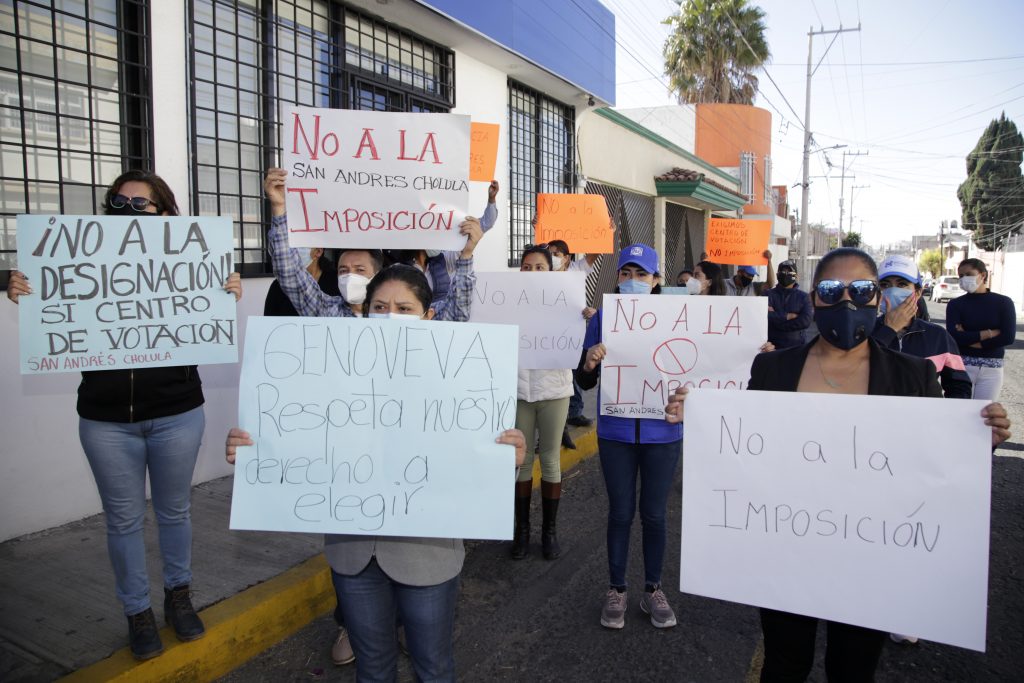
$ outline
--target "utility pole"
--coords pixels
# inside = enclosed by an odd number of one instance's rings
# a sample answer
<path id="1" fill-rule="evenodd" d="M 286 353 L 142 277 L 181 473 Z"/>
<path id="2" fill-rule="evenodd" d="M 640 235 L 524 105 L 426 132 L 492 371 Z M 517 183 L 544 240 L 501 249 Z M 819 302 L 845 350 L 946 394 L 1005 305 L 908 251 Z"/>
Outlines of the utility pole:
<path id="1" fill-rule="evenodd" d="M 946 257 L 944 249 L 944 233 L 947 225 L 947 221 L 943 220 L 940 225 L 939 248 L 942 260 L 941 260 L 939 276 L 945 275 L 945 267 Z"/>
<path id="2" fill-rule="evenodd" d="M 870 185 L 856 185 L 851 187 L 850 212 L 850 222 L 849 220 L 850 230 L 847 232 L 852 231 L 853 225 L 853 217 L 854 192 L 857 189 L 865 189 L 870 188 Z"/>
<path id="3" fill-rule="evenodd" d="M 805 114 L 803 124 L 804 131 L 801 215 L 801 244 L 800 273 L 806 285 L 810 283 L 810 275 L 808 271 L 808 218 L 807 214 L 809 201 L 809 158 L 812 135 L 810 125 L 811 87 L 812 77 L 820 65 L 821 61 L 812 69 L 813 53 L 813 39 L 814 35 L 834 34 L 832 41 L 822 55 L 822 61 L 840 33 L 860 31 L 860 23 L 856 29 L 845 29 L 840 25 L 840 29 L 815 31 L 812 25 L 808 33 L 809 37 L 805 98 Z"/>
<path id="4" fill-rule="evenodd" d="M 844 182 L 846 177 L 845 172 L 846 168 L 845 161 L 847 156 L 855 156 L 868 155 L 868 152 L 848 152 L 844 150 L 843 155 L 841 182 L 841 191 L 839 201 L 839 244 L 842 245 L 844 214 Z M 851 217 L 852 215 L 852 195 L 851 197 Z M 851 222 L 851 231 L 852 229 L 852 220 Z M 855 179 L 855 176 L 850 177 Z"/>

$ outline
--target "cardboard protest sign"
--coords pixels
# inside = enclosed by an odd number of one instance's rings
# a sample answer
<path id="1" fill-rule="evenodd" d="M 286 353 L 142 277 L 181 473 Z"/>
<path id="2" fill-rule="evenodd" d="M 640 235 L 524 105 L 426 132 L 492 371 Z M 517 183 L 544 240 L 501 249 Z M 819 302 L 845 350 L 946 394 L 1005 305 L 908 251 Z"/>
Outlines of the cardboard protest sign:
<path id="1" fill-rule="evenodd" d="M 500 124 L 495 124 L 471 122 L 471 136 L 469 180 L 476 181 L 489 182 L 494 179 L 500 136 Z"/>
<path id="2" fill-rule="evenodd" d="M 470 119 L 466 116 L 446 114 L 377 112 L 296 107 L 287 111 L 283 141 L 287 186 L 288 229 L 290 246 L 459 250 L 466 240 L 459 233 L 459 225 L 467 214 L 469 195 Z"/>
<path id="3" fill-rule="evenodd" d="M 731 389 L 745 389 L 752 360 L 767 339 L 767 301 L 766 297 L 626 295 L 605 294 L 602 315 L 602 336 L 607 352 L 601 366 L 601 414 L 625 417 L 661 418 L 670 393 L 680 386 Z"/>
<path id="4" fill-rule="evenodd" d="M 768 247 L 772 226 L 772 221 L 741 219 L 713 218 L 709 220 L 707 244 L 705 250 L 710 261 L 722 264 L 745 265 L 764 265 L 768 262 L 762 254 Z"/>
<path id="5" fill-rule="evenodd" d="M 491 272 L 477 273 L 470 321 L 519 325 L 519 369 L 556 369 L 575 368 L 579 363 L 586 326 L 582 311 L 586 304 L 586 272 Z"/>
<path id="6" fill-rule="evenodd" d="M 681 570 L 681 591 L 837 621 L 979 650 L 985 650 L 991 461 L 990 430 L 979 417 L 984 401 L 698 389 L 690 393 L 685 404 Z"/>
<path id="7" fill-rule="evenodd" d="M 252 318 L 248 320 L 239 395 L 239 425 L 251 434 L 256 445 L 237 451 L 230 528 L 235 529 L 425 537 L 511 539 L 514 466 L 514 448 L 494 443 L 496 436 L 516 423 L 516 328 L 512 326 L 351 318 Z"/>
<path id="8" fill-rule="evenodd" d="M 28 277 L 34 293 L 19 298 L 19 330 L 21 374 L 33 374 L 236 362 L 237 358 L 237 329 L 235 296 L 222 288 L 233 269 L 233 231 L 229 217 L 19 215 L 17 219 L 18 243 L 18 269 Z"/>
<path id="9" fill-rule="evenodd" d="M 537 194 L 537 204 L 536 243 L 546 243 L 555 240 L 564 240 L 568 245 L 571 253 L 614 253 L 614 228 L 603 195 L 571 194 Z"/>

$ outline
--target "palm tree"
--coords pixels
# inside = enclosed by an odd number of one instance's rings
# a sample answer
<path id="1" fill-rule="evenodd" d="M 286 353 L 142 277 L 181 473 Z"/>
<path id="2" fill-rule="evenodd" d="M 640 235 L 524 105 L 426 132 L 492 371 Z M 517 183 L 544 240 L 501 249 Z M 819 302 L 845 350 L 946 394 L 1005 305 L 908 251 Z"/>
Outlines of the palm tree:
<path id="1" fill-rule="evenodd" d="M 729 103 L 752 104 L 759 80 L 752 73 L 767 62 L 770 56 L 765 36 L 764 10 L 748 5 L 746 0 L 690 0 L 678 13 L 665 20 L 673 29 L 663 48 L 671 88 L 681 103 Z"/>

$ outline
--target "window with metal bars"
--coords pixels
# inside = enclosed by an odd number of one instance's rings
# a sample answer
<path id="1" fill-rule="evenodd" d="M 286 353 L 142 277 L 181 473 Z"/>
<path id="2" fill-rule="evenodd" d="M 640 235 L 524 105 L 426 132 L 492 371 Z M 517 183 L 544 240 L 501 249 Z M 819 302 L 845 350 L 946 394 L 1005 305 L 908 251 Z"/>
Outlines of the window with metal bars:
<path id="1" fill-rule="evenodd" d="M 534 240 L 533 220 L 536 212 L 536 197 L 538 193 L 570 193 L 575 191 L 574 108 L 556 101 L 519 83 L 510 80 L 508 84 L 509 102 L 509 157 L 510 161 L 509 222 L 509 249 L 508 266 L 518 267 L 523 249 Z"/>
<path id="2" fill-rule="evenodd" d="M 21 0 L 0 1 L 0 287 L 6 287 L 10 270 L 16 267 L 16 215 L 22 213 L 51 214 L 98 214 L 107 185 L 128 168 L 152 169 L 152 124 L 147 0 L 66 0 L 56 3 Z"/>
<path id="3" fill-rule="evenodd" d="M 385 111 L 446 112 L 454 105 L 454 52 L 343 4 L 326 0 L 191 0 L 191 22 L 192 144 L 194 204 L 201 215 L 231 215 L 235 221 L 236 257 L 243 274 L 265 274 L 271 272 L 263 242 L 270 214 L 261 194 L 264 169 L 278 165 L 283 114 L 290 105 Z"/>

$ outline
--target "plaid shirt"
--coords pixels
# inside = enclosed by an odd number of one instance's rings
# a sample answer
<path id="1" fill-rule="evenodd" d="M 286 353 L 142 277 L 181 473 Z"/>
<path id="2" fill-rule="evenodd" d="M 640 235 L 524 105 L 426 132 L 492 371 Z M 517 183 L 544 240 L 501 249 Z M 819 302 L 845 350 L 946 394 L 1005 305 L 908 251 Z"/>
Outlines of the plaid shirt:
<path id="1" fill-rule="evenodd" d="M 316 281 L 306 269 L 299 251 L 288 246 L 287 215 L 273 216 L 268 237 L 268 247 L 274 271 L 281 287 L 300 315 L 318 317 L 355 317 L 355 314 L 342 297 L 329 295 L 323 292 Z M 443 321 L 465 321 L 469 320 L 475 277 L 472 258 L 467 259 L 457 258 L 455 262 L 455 269 L 448 294 L 445 299 L 434 306 L 435 319 Z"/>

